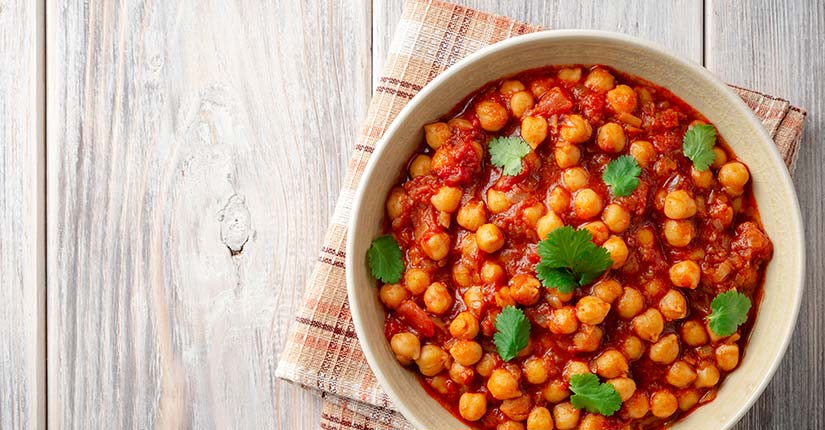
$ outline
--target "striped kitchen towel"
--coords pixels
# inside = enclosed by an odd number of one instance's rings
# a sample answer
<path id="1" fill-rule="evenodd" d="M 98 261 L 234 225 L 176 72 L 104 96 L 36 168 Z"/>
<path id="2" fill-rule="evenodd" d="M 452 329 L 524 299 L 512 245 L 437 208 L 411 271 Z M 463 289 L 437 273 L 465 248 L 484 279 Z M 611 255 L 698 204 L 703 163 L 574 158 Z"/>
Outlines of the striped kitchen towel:
<path id="1" fill-rule="evenodd" d="M 395 411 L 391 402 L 378 384 L 360 349 L 348 306 L 344 267 L 346 230 L 355 189 L 376 144 L 390 123 L 409 100 L 425 85 L 440 73 L 465 56 L 483 47 L 510 37 L 536 31 L 541 29 L 514 20 L 435 0 L 409 0 L 405 5 L 404 12 L 389 51 L 385 68 L 376 88 L 361 134 L 358 139 L 326 238 L 306 289 L 302 307 L 298 310 L 277 370 L 277 376 L 316 391 L 325 399 L 320 426 L 324 429 L 400 429 L 411 428 L 401 415 Z M 782 99 L 741 88 L 733 88 L 763 122 L 792 172 L 795 163 L 805 112 Z"/>

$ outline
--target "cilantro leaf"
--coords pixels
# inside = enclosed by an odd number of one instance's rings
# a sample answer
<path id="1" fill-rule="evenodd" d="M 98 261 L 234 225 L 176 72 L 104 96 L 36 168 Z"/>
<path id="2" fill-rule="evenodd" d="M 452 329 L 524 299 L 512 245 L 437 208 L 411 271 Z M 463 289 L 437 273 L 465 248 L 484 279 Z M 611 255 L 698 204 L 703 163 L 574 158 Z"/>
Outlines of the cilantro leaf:
<path id="1" fill-rule="evenodd" d="M 711 304 L 712 312 L 708 318 L 710 329 L 719 336 L 728 336 L 734 333 L 740 325 L 746 322 L 748 317 L 748 313 L 752 305 L 750 299 L 743 294 L 735 291 L 730 291 L 716 295 Z"/>
<path id="2" fill-rule="evenodd" d="M 523 170 L 522 159 L 525 156 L 531 151 L 531 147 L 519 137 L 498 137 L 491 140 L 488 146 L 492 164 L 502 169 L 504 175 L 513 176 L 520 174 Z"/>
<path id="3" fill-rule="evenodd" d="M 385 283 L 395 283 L 400 281 L 404 267 L 401 250 L 395 239 L 390 235 L 384 235 L 373 240 L 371 245 L 367 252 L 367 256 L 371 272 L 374 277 Z"/>
<path id="4" fill-rule="evenodd" d="M 712 125 L 706 124 L 692 126 L 688 129 L 683 138 L 683 152 L 685 156 L 691 160 L 698 171 L 706 171 L 715 159 L 715 154 L 713 150 L 717 137 L 716 130 Z"/>
<path id="5" fill-rule="evenodd" d="M 628 155 L 624 155 L 608 163 L 603 173 L 602 177 L 605 184 L 609 185 L 613 194 L 619 197 L 630 195 L 639 185 L 639 181 L 638 177 L 641 172 L 641 168 L 633 157 Z"/>
<path id="6" fill-rule="evenodd" d="M 598 413 L 605 416 L 611 416 L 621 408 L 622 401 L 620 396 L 613 386 L 607 383 L 600 383 L 598 377 L 590 372 L 586 374 L 578 374 L 570 376 L 570 390 L 574 393 L 569 400 L 576 409 L 586 409 L 592 413 Z"/>
<path id="7" fill-rule="evenodd" d="M 528 345 L 531 325 L 529 321 L 522 311 L 512 306 L 506 306 L 499 314 L 496 319 L 495 325 L 496 331 L 494 335 L 494 342 L 497 348 L 499 354 L 504 361 L 509 361 Z"/>
<path id="8" fill-rule="evenodd" d="M 545 287 L 554 288 L 563 293 L 572 292 L 576 287 L 588 284 L 603 274 L 614 263 L 609 253 L 603 248 L 593 244 L 591 234 L 586 230 L 577 230 L 569 226 L 554 229 L 546 238 L 538 243 L 538 251 L 541 260 L 536 266 L 537 276 Z"/>

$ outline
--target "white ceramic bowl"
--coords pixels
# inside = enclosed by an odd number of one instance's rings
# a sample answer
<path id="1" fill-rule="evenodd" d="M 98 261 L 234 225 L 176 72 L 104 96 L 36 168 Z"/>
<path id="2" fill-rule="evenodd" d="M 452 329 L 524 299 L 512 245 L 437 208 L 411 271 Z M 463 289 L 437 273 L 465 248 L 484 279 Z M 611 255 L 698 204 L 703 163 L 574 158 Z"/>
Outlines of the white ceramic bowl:
<path id="1" fill-rule="evenodd" d="M 702 407 L 675 425 L 673 429 L 727 429 L 742 417 L 764 389 L 780 362 L 793 332 L 803 288 L 804 266 L 804 235 L 798 204 L 790 177 L 772 141 L 757 119 L 737 95 L 700 65 L 677 57 L 648 42 L 618 34 L 592 31 L 566 30 L 535 33 L 510 39 L 483 49 L 461 61 L 437 77 L 407 104 L 383 136 L 369 162 L 357 192 L 348 234 L 346 271 L 351 312 L 362 348 L 379 381 L 399 410 L 418 428 L 432 430 L 453 430 L 466 427 L 424 391 L 413 373 L 398 364 L 383 334 L 384 312 L 364 256 L 372 239 L 381 234 L 385 198 L 408 159 L 422 140 L 422 126 L 442 116 L 467 95 L 488 82 L 529 69 L 549 65 L 580 64 L 603 64 L 642 78 L 668 89 L 704 115 L 715 125 L 737 156 L 749 166 L 764 227 L 775 245 L 774 257 L 768 267 L 762 304 L 741 364 L 723 383 L 714 402 Z"/>

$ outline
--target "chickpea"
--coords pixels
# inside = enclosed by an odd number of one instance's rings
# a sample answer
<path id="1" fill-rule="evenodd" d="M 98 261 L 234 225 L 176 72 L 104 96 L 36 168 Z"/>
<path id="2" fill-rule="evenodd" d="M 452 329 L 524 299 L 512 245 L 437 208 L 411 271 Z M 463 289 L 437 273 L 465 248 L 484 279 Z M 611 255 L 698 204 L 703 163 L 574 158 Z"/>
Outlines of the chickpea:
<path id="1" fill-rule="evenodd" d="M 695 185 L 699 188 L 709 188 L 712 184 L 714 179 L 712 173 L 709 169 L 704 171 L 699 171 L 692 167 L 691 168 L 691 177 Z"/>
<path id="2" fill-rule="evenodd" d="M 640 167 L 644 168 L 649 166 L 656 161 L 658 154 L 650 141 L 639 140 L 631 143 L 630 150 L 630 155 L 636 160 Z"/>
<path id="3" fill-rule="evenodd" d="M 718 180 L 725 188 L 726 192 L 734 196 L 741 195 L 744 187 L 750 179 L 749 173 L 747 168 L 744 164 L 734 161 L 726 163 L 719 169 L 718 176 Z"/>
<path id="4" fill-rule="evenodd" d="M 512 204 L 508 196 L 504 192 L 496 190 L 491 188 L 487 192 L 487 207 L 491 212 L 495 214 L 503 212 L 510 208 Z"/>
<path id="5" fill-rule="evenodd" d="M 706 344 L 708 341 L 708 334 L 703 324 L 696 321 L 687 321 L 682 325 L 681 330 L 682 338 L 687 345 L 692 346 L 700 346 Z"/>
<path id="6" fill-rule="evenodd" d="M 554 424 L 551 413 L 546 407 L 537 406 L 532 409 L 526 421 L 526 430 L 553 430 Z"/>
<path id="7" fill-rule="evenodd" d="M 476 241 L 479 248 L 480 249 L 488 253 L 492 253 L 497 251 L 504 245 L 505 239 L 503 232 L 494 224 L 488 223 L 478 228 L 476 232 Z"/>
<path id="8" fill-rule="evenodd" d="M 579 331 L 573 336 L 573 345 L 574 349 L 580 352 L 594 352 L 599 348 L 604 332 L 600 327 L 586 324 L 582 324 Z"/>
<path id="9" fill-rule="evenodd" d="M 669 276 L 672 283 L 678 287 L 693 289 L 695 289 L 699 284 L 701 276 L 701 270 L 698 264 L 690 259 L 673 264 L 669 270 Z"/>
<path id="10" fill-rule="evenodd" d="M 548 325 L 548 329 L 553 333 L 559 335 L 574 333 L 578 327 L 578 321 L 576 317 L 576 312 L 574 307 L 570 306 L 566 306 L 552 311 Z"/>
<path id="11" fill-rule="evenodd" d="M 660 312 L 653 308 L 651 308 L 643 313 L 633 318 L 631 324 L 637 336 L 644 340 L 652 342 L 657 341 L 664 327 L 664 321 Z"/>
<path id="12" fill-rule="evenodd" d="M 453 306 L 453 299 L 446 285 L 442 282 L 433 282 L 427 289 L 424 294 L 424 302 L 428 311 L 436 315 L 440 315 L 448 311 Z"/>
<path id="13" fill-rule="evenodd" d="M 582 70 L 578 67 L 574 68 L 564 68 L 559 70 L 557 74 L 558 79 L 570 83 L 577 83 L 581 78 L 581 74 Z"/>
<path id="14" fill-rule="evenodd" d="M 421 248 L 428 257 L 436 261 L 444 259 L 448 255 L 450 248 L 450 236 L 445 232 L 437 232 L 425 236 L 421 244 Z"/>
<path id="15" fill-rule="evenodd" d="M 544 295 L 545 301 L 549 304 L 555 309 L 561 308 L 565 303 L 570 301 L 573 297 L 573 292 L 566 293 L 562 293 L 554 288 L 545 289 Z"/>
<path id="16" fill-rule="evenodd" d="M 467 289 L 463 294 L 463 298 L 465 305 L 469 311 L 476 315 L 480 315 L 484 307 L 484 294 L 479 286 L 472 286 Z"/>
<path id="17" fill-rule="evenodd" d="M 464 118 L 452 118 L 447 123 L 451 128 L 461 130 L 472 130 L 474 127 L 472 122 Z"/>
<path id="18" fill-rule="evenodd" d="M 456 218 L 457 223 L 462 227 L 470 231 L 475 231 L 486 222 L 486 209 L 484 203 L 478 200 L 472 200 L 462 205 L 458 211 Z"/>
<path id="19" fill-rule="evenodd" d="M 724 149 L 717 146 L 712 149 L 715 155 L 715 159 L 711 166 L 712 168 L 717 169 L 723 166 L 727 162 L 728 158 L 727 154 Z"/>
<path id="20" fill-rule="evenodd" d="M 632 335 L 625 338 L 621 345 L 621 349 L 623 354 L 630 360 L 636 360 L 642 357 L 645 351 L 645 346 L 641 339 Z"/>
<path id="21" fill-rule="evenodd" d="M 617 307 L 618 315 L 624 319 L 631 319 L 640 313 L 644 308 L 644 298 L 640 291 L 634 288 L 629 287 L 625 287 L 622 294 L 618 300 Z"/>
<path id="22" fill-rule="evenodd" d="M 716 349 L 715 354 L 718 367 L 724 371 L 731 371 L 737 367 L 739 363 L 739 347 L 734 344 L 729 345 L 721 345 Z"/>
<path id="23" fill-rule="evenodd" d="M 652 361 L 664 364 L 670 364 L 677 359 L 679 352 L 679 346 L 678 337 L 674 334 L 669 334 L 662 337 L 650 347 L 649 356 Z"/>
<path id="24" fill-rule="evenodd" d="M 550 209 L 556 213 L 559 214 L 566 212 L 569 207 L 571 197 L 569 192 L 562 187 L 556 187 L 551 190 L 548 196 L 547 203 Z"/>
<path id="25" fill-rule="evenodd" d="M 610 379 L 607 383 L 611 384 L 620 396 L 623 402 L 627 401 L 632 397 L 635 392 L 636 388 L 636 384 L 634 380 L 630 378 L 626 377 L 618 377 Z"/>
<path id="26" fill-rule="evenodd" d="M 537 303 L 540 295 L 542 285 L 534 276 L 526 274 L 520 274 L 512 278 L 509 284 L 511 295 L 517 303 L 526 306 L 531 306 Z"/>
<path id="27" fill-rule="evenodd" d="M 530 92 L 526 91 L 520 91 L 513 94 L 510 99 L 510 105 L 511 111 L 514 117 L 518 118 L 522 117 L 527 110 L 531 109 L 534 105 L 534 100 L 533 96 Z"/>
<path id="28" fill-rule="evenodd" d="M 486 283 L 498 283 L 503 280 L 505 275 L 503 267 L 497 263 L 490 261 L 485 261 L 482 266 L 481 271 L 481 280 Z"/>
<path id="29" fill-rule="evenodd" d="M 470 384 L 475 376 L 475 372 L 473 368 L 464 366 L 457 362 L 453 361 L 449 366 L 449 374 L 451 379 L 457 384 L 465 386 Z"/>
<path id="30" fill-rule="evenodd" d="M 496 426 L 496 430 L 525 430 L 524 424 L 517 421 L 509 420 L 504 422 L 500 423 Z"/>
<path id="31" fill-rule="evenodd" d="M 692 195 L 688 192 L 684 190 L 676 190 L 667 194 L 664 204 L 664 209 L 665 215 L 669 218 L 677 220 L 689 218 L 695 215 L 697 210 L 697 205 Z"/>
<path id="32" fill-rule="evenodd" d="M 630 223 L 630 212 L 618 204 L 610 204 L 602 211 L 602 219 L 612 233 L 622 233 L 627 229 Z"/>
<path id="33" fill-rule="evenodd" d="M 695 386 L 697 388 L 709 388 L 714 386 L 718 383 L 720 378 L 720 374 L 719 370 L 714 364 L 709 364 L 700 366 L 697 370 L 697 376 Z"/>
<path id="34" fill-rule="evenodd" d="M 593 295 L 600 298 L 605 302 L 609 304 L 613 302 L 621 296 L 623 292 L 623 288 L 619 282 L 613 279 L 604 279 L 593 286 Z"/>
<path id="35" fill-rule="evenodd" d="M 526 90 L 524 84 L 517 80 L 505 80 L 500 84 L 499 92 L 504 95 L 511 95 L 517 92 Z"/>
<path id="36" fill-rule="evenodd" d="M 587 363 L 580 361 L 569 361 L 565 367 L 563 374 L 564 378 L 569 382 L 571 377 L 575 375 L 579 375 L 586 374 L 590 373 L 590 368 Z"/>
<path id="37" fill-rule="evenodd" d="M 577 430 L 602 430 L 606 428 L 606 419 L 603 415 L 588 413 L 583 417 L 579 426 Z"/>
<path id="38" fill-rule="evenodd" d="M 379 294 L 380 299 L 387 308 L 394 309 L 398 307 L 402 301 L 408 298 L 408 290 L 399 284 L 384 284 L 381 288 Z"/>
<path id="39" fill-rule="evenodd" d="M 612 268 L 615 269 L 621 268 L 626 262 L 628 257 L 629 251 L 624 240 L 617 236 L 612 236 L 602 245 L 608 252 L 613 262 Z"/>
<path id="40" fill-rule="evenodd" d="M 580 230 L 586 230 L 590 233 L 593 242 L 597 245 L 603 245 L 605 241 L 609 238 L 609 230 L 605 224 L 601 221 L 593 221 L 581 224 L 578 228 Z"/>
<path id="41" fill-rule="evenodd" d="M 425 135 L 425 139 L 428 145 L 433 149 L 437 149 L 449 140 L 452 135 L 452 132 L 449 126 L 443 122 L 438 122 L 425 125 L 424 127 Z"/>
<path id="42" fill-rule="evenodd" d="M 650 403 L 647 394 L 641 392 L 637 392 L 629 399 L 622 404 L 628 417 L 632 419 L 638 419 L 644 417 L 650 411 Z"/>
<path id="43" fill-rule="evenodd" d="M 477 373 L 481 376 L 486 378 L 490 376 L 495 368 L 497 364 L 497 360 L 494 354 L 490 353 L 484 353 L 479 361 L 475 367 Z"/>
<path id="44" fill-rule="evenodd" d="M 429 273 L 422 269 L 411 268 L 406 271 L 404 277 L 406 289 L 410 291 L 414 295 L 419 295 L 425 292 L 425 290 L 429 287 L 431 280 Z"/>
<path id="45" fill-rule="evenodd" d="M 523 366 L 524 368 L 523 373 L 528 382 L 532 384 L 542 384 L 547 380 L 548 376 L 547 364 L 546 361 L 540 358 L 533 358 L 526 360 Z"/>
<path id="46" fill-rule="evenodd" d="M 430 201 L 437 210 L 449 213 L 451 213 L 457 210 L 462 196 L 462 190 L 455 187 L 443 186 L 431 197 Z"/>
<path id="47" fill-rule="evenodd" d="M 570 402 L 563 402 L 565 403 L 560 403 L 554 406 L 553 411 L 553 416 L 556 427 L 559 430 L 568 430 L 575 429 L 579 423 L 580 411 L 574 407 Z"/>
<path id="48" fill-rule="evenodd" d="M 627 373 L 629 368 L 628 363 L 624 355 L 620 352 L 614 349 L 610 349 L 605 351 L 595 360 L 594 367 L 598 375 L 608 379 L 615 378 Z"/>
<path id="49" fill-rule="evenodd" d="M 663 316 L 668 320 L 678 320 L 686 317 L 687 313 L 687 302 L 684 296 L 678 290 L 669 290 L 659 302 L 659 309 Z"/>
<path id="50" fill-rule="evenodd" d="M 462 394 L 459 400 L 459 414 L 465 419 L 472 422 L 480 419 L 487 413 L 487 403 L 486 396 L 482 393 L 471 393 L 467 392 Z"/>
<path id="51" fill-rule="evenodd" d="M 402 188 L 396 187 L 391 192 L 386 201 L 386 208 L 388 216 L 393 220 L 399 217 L 403 212 L 405 208 L 409 205 L 408 200 L 408 196 Z"/>
<path id="52" fill-rule="evenodd" d="M 420 358 L 421 348 L 420 342 L 417 336 L 408 332 L 401 332 L 394 335 L 390 340 L 391 348 L 399 362 L 405 365 L 407 365 Z"/>
<path id="53" fill-rule="evenodd" d="M 519 388 L 519 383 L 517 378 L 507 370 L 503 368 L 494 369 L 487 382 L 487 387 L 491 395 L 498 400 L 505 400 L 514 398 L 519 396 L 522 394 Z"/>
<path id="54" fill-rule="evenodd" d="M 622 151 L 626 144 L 626 137 L 624 131 L 620 125 L 616 123 L 610 122 L 601 126 L 598 131 L 597 142 L 599 146 L 603 151 L 608 152 L 617 153 Z"/>
<path id="55" fill-rule="evenodd" d="M 547 236 L 549 234 L 556 229 L 564 226 L 564 223 L 560 217 L 553 211 L 549 211 L 537 221 L 536 228 L 537 233 L 540 239 L 544 240 Z"/>
<path id="56" fill-rule="evenodd" d="M 546 120 L 542 117 L 530 116 L 523 117 L 521 124 L 521 135 L 525 142 L 527 142 L 534 150 L 547 138 L 548 130 L 548 125 Z"/>
<path id="57" fill-rule="evenodd" d="M 481 102 L 476 106 L 475 111 L 482 128 L 487 131 L 497 131 L 504 127 L 508 120 L 508 111 L 501 105 L 493 101 L 487 100 Z"/>
<path id="58" fill-rule="evenodd" d="M 473 282 L 473 274 L 471 268 L 461 262 L 459 262 L 452 266 L 452 278 L 453 282 L 459 286 L 464 287 L 469 287 Z M 469 242 L 472 243 L 474 246 L 474 242 Z"/>
<path id="59" fill-rule="evenodd" d="M 574 166 L 579 163 L 581 156 L 581 151 L 578 147 L 571 144 L 562 144 L 554 148 L 554 157 L 559 168 L 566 168 Z"/>
<path id="60" fill-rule="evenodd" d="M 437 375 L 431 378 L 429 383 L 432 388 L 436 390 L 439 394 L 445 395 L 451 390 L 449 385 L 450 379 L 443 375 Z"/>
<path id="61" fill-rule="evenodd" d="M 698 403 L 700 397 L 699 393 L 695 390 L 687 390 L 681 392 L 678 397 L 679 410 L 685 411 L 689 410 Z"/>
<path id="62" fill-rule="evenodd" d="M 602 323 L 610 310 L 610 304 L 595 296 L 583 296 L 576 305 L 576 315 L 579 321 L 586 324 L 595 325 Z"/>
<path id="63" fill-rule="evenodd" d="M 421 374 L 425 376 L 434 376 L 444 370 L 449 357 L 439 346 L 431 344 L 426 344 L 421 349 L 419 358 L 415 360 Z"/>
<path id="64" fill-rule="evenodd" d="M 438 224 L 439 225 L 446 229 L 449 229 L 451 222 L 451 214 L 446 212 L 440 211 L 439 211 L 437 216 L 437 220 Z"/>
<path id="65" fill-rule="evenodd" d="M 606 70 L 601 68 L 590 71 L 586 79 L 584 85 L 592 91 L 601 93 L 606 92 L 614 88 L 615 80 L 612 74 Z"/>
<path id="66" fill-rule="evenodd" d="M 479 331 L 479 323 L 477 318 L 468 311 L 463 311 L 456 316 L 450 324 L 449 331 L 452 336 L 457 339 L 470 340 L 476 337 Z"/>
<path id="67" fill-rule="evenodd" d="M 665 418 L 669 417 L 675 413 L 678 407 L 678 401 L 675 395 L 673 395 L 669 390 L 661 390 L 654 393 L 653 394 L 650 399 L 650 410 L 653 415 L 659 418 Z"/>
<path id="68" fill-rule="evenodd" d="M 414 178 L 420 176 L 428 175 L 431 171 L 431 159 L 428 155 L 420 154 L 414 158 L 409 167 L 410 176 Z"/>
<path id="69" fill-rule="evenodd" d="M 565 169 L 562 175 L 562 183 L 566 189 L 572 192 L 583 188 L 587 185 L 589 178 L 587 171 L 581 167 L 574 167 L 572 168 Z"/>
<path id="70" fill-rule="evenodd" d="M 499 408 L 501 412 L 514 421 L 523 421 L 527 419 L 532 408 L 533 404 L 530 395 L 522 395 L 512 399 L 504 400 Z"/>
<path id="71" fill-rule="evenodd" d="M 567 389 L 567 385 L 564 381 L 558 380 L 554 380 L 547 384 L 542 391 L 542 395 L 547 402 L 554 403 L 558 403 L 564 400 L 570 396 L 571 392 Z"/>
<path id="72" fill-rule="evenodd" d="M 521 212 L 523 218 L 529 226 L 535 227 L 539 219 L 546 211 L 544 204 L 537 202 L 532 205 L 523 208 Z"/>
<path id="73" fill-rule="evenodd" d="M 584 188 L 576 192 L 574 199 L 574 208 L 577 218 L 584 220 L 592 218 L 601 213 L 603 206 L 602 198 L 596 192 L 589 188 Z"/>
<path id="74" fill-rule="evenodd" d="M 670 367 L 666 376 L 666 379 L 669 384 L 677 388 L 686 388 L 695 382 L 698 376 L 692 366 L 686 362 L 681 360 L 673 363 Z"/>
<path id="75" fill-rule="evenodd" d="M 688 245 L 695 236 L 695 227 L 691 221 L 667 219 L 664 224 L 664 232 L 665 238 L 670 245 L 676 247 L 684 247 Z"/>
<path id="76" fill-rule="evenodd" d="M 649 227 L 644 227 L 637 230 L 636 234 L 636 238 L 640 246 L 645 247 L 651 247 L 654 243 L 654 239 L 655 239 L 653 230 Z"/>
<path id="77" fill-rule="evenodd" d="M 561 124 L 560 135 L 563 141 L 572 144 L 576 144 L 586 142 L 592 135 L 592 127 L 586 119 L 580 115 L 570 114 L 572 115 L 566 115 Z"/>
<path id="78" fill-rule="evenodd" d="M 635 110 L 637 102 L 637 96 L 633 89 L 626 85 L 621 84 L 607 92 L 607 101 L 609 105 L 615 112 L 620 113 L 622 112 L 631 113 Z"/>

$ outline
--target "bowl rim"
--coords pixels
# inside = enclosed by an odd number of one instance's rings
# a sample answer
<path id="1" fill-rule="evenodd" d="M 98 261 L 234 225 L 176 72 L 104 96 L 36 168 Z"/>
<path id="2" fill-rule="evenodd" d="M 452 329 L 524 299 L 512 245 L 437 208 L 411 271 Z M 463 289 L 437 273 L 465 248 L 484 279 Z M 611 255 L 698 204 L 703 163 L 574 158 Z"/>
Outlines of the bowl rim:
<path id="1" fill-rule="evenodd" d="M 408 118 L 416 105 L 453 75 L 461 73 L 472 64 L 491 54 L 521 45 L 543 40 L 588 39 L 595 42 L 606 41 L 627 44 L 664 58 L 698 75 L 716 90 L 731 97 L 754 128 L 761 134 L 760 145 L 773 141 L 762 124 L 740 97 L 724 83 L 703 66 L 691 60 L 672 54 L 658 44 L 626 34 L 599 30 L 568 29 L 564 30 L 546 30 L 513 37 L 487 46 L 466 56 L 442 72 L 426 85 L 404 106 L 379 139 L 363 173 L 353 198 L 353 207 L 348 222 L 345 266 L 348 300 L 353 321 L 360 346 L 371 369 L 382 387 L 401 414 L 417 428 L 424 428 L 417 416 L 405 405 L 403 394 L 396 391 L 376 369 L 380 368 L 377 358 L 362 339 L 367 332 L 359 317 L 364 310 L 354 298 L 356 281 L 353 268 L 355 239 L 352 226 L 353 221 L 360 218 L 361 202 L 367 194 L 366 185 L 378 167 L 379 161 L 389 149 L 388 141 Z M 779 344 L 780 353 L 775 356 L 764 375 L 746 403 L 726 420 L 720 430 L 727 430 L 741 419 L 761 396 L 784 358 L 796 327 L 805 288 L 806 261 L 804 227 L 797 195 L 789 172 L 776 146 L 769 143 L 769 151 L 772 164 L 782 167 L 774 185 L 784 187 L 791 197 L 798 241 L 795 251 L 801 256 L 799 269 L 792 285 L 797 285 L 797 295 L 791 315 L 793 323 L 788 325 Z M 502 76 L 492 76 L 490 82 Z"/>

